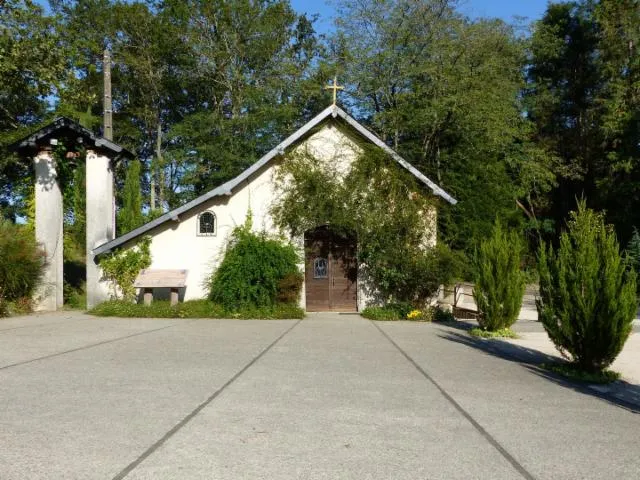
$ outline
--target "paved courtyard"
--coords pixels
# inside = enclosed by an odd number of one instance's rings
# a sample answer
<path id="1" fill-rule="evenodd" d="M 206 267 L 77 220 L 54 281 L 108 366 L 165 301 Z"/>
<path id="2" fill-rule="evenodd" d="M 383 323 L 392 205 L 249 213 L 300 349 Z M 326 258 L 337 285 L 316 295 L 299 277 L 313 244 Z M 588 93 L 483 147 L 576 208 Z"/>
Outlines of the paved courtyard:
<path id="1" fill-rule="evenodd" d="M 152 320 L 98 319 L 73 312 L 0 320 L 0 479 L 403 479 L 638 479 L 640 475 L 640 410 L 550 376 L 530 365 L 491 352 L 459 330 L 441 325 L 403 322 L 373 323 L 354 315 L 312 315 L 302 321 Z"/>

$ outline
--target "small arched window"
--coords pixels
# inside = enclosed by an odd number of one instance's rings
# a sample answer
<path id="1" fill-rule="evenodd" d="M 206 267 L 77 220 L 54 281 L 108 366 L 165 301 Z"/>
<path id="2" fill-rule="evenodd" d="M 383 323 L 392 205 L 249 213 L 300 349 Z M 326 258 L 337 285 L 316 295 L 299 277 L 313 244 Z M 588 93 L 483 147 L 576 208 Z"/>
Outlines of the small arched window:
<path id="1" fill-rule="evenodd" d="M 198 220 L 198 236 L 211 236 L 215 235 L 216 231 L 216 217 L 214 213 L 209 211 L 205 211 L 199 215 Z"/>
<path id="2" fill-rule="evenodd" d="M 314 260 L 313 270 L 314 274 L 314 279 L 328 278 L 328 262 L 326 258 L 321 258 L 319 257 Z"/>

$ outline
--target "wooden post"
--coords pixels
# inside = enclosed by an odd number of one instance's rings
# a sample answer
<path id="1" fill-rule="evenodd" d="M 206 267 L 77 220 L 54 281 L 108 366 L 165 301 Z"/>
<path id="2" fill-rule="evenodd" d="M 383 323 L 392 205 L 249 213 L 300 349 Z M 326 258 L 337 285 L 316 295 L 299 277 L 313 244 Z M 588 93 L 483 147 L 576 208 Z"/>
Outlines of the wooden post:
<path id="1" fill-rule="evenodd" d="M 179 290 L 176 288 L 171 288 L 170 292 L 170 305 L 173 306 L 177 305 L 179 300 Z"/>
<path id="2" fill-rule="evenodd" d="M 144 305 L 151 305 L 153 297 L 153 289 L 151 288 L 145 288 L 144 291 L 143 297 Z"/>

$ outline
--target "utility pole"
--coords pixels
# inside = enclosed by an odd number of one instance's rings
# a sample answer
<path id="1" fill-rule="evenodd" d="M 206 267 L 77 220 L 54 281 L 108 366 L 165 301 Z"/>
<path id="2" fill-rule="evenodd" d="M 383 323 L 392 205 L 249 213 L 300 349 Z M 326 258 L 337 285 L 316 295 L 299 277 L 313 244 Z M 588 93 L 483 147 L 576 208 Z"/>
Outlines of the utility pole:
<path id="1" fill-rule="evenodd" d="M 111 59 L 109 50 L 105 48 L 103 59 L 103 77 L 104 87 L 103 110 L 103 137 L 108 140 L 113 140 L 112 105 L 111 82 Z"/>
<path id="2" fill-rule="evenodd" d="M 113 123 L 112 116 L 113 108 L 111 82 L 111 58 L 109 50 L 105 48 L 103 56 L 103 88 L 104 92 L 103 103 L 103 137 L 108 140 L 113 141 Z M 111 238 L 115 238 L 116 234 L 116 207 L 115 184 L 112 184 L 112 207 L 111 230 Z"/>

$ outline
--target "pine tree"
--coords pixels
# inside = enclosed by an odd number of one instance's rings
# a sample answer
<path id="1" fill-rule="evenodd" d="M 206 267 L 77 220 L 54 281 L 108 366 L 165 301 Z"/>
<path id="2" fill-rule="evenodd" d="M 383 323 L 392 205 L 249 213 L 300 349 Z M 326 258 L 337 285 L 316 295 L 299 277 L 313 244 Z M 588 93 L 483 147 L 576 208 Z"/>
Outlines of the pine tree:
<path id="1" fill-rule="evenodd" d="M 482 243 L 475 257 L 475 262 L 476 277 L 473 295 L 480 313 L 478 321 L 482 328 L 491 331 L 495 331 L 510 327 L 517 319 L 521 307 L 525 286 L 525 277 L 520 267 L 521 257 L 523 250 L 523 242 L 517 232 L 504 230 L 497 220 L 493 228 L 492 236 Z"/>
<path id="2" fill-rule="evenodd" d="M 605 225 L 603 215 L 586 208 L 585 201 L 579 201 L 577 212 L 572 212 L 567 231 L 561 233 L 560 244 L 557 253 L 550 247 L 542 246 L 539 252 L 540 298 L 536 301 L 540 320 L 551 339 L 562 355 L 574 362 L 579 369 L 589 372 L 597 372 L 605 369 L 611 364 L 622 349 L 631 331 L 637 308 L 635 271 L 627 269 L 627 263 L 619 251 L 619 245 L 611 226 Z"/>
<path id="3" fill-rule="evenodd" d="M 629 260 L 629 264 L 637 273 L 640 269 L 640 233 L 634 225 L 632 236 L 627 246 L 626 250 Z"/>
<path id="4" fill-rule="evenodd" d="M 139 160 L 133 160 L 127 168 L 123 193 L 123 204 L 118 216 L 118 230 L 120 235 L 128 232 L 140 226 L 144 223 L 144 218 L 142 214 L 142 201 L 140 177 L 141 177 L 141 166 Z"/>

